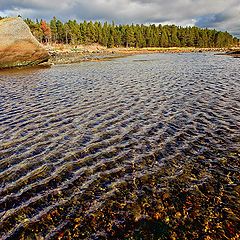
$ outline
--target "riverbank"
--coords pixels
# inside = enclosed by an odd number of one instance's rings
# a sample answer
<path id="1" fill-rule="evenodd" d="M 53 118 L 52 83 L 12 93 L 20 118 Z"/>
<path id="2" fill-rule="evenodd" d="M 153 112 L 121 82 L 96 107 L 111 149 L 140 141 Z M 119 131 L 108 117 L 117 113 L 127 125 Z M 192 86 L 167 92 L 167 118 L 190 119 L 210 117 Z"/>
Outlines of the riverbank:
<path id="1" fill-rule="evenodd" d="M 194 52 L 198 53 L 205 52 L 220 52 L 224 53 L 230 50 L 229 49 L 223 48 L 204 48 L 184 47 L 178 48 L 180 47 L 158 48 L 117 48 L 107 48 L 96 44 L 96 45 L 83 46 L 83 45 L 78 46 L 62 45 L 52 45 L 46 47 L 49 52 L 51 56 L 48 62 L 49 65 L 56 64 L 64 64 L 81 62 L 90 61 L 97 61 L 110 60 L 114 58 L 117 58 L 132 55 L 140 54 L 163 53 L 187 53 Z"/>

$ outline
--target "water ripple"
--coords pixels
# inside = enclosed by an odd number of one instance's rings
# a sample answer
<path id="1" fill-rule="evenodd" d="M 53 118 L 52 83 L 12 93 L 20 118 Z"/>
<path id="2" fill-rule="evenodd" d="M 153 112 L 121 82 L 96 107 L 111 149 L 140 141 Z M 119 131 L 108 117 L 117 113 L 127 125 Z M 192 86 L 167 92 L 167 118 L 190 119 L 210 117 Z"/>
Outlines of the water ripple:
<path id="1" fill-rule="evenodd" d="M 239 212 L 239 175 L 240 109 L 239 100 L 240 80 L 238 59 L 227 58 L 210 54 L 154 54 L 115 59 L 111 62 L 85 63 L 54 67 L 50 69 L 39 69 L 4 72 L 0 74 L 0 239 L 7 239 L 177 239 L 222 239 L 239 238 L 240 221 Z"/>

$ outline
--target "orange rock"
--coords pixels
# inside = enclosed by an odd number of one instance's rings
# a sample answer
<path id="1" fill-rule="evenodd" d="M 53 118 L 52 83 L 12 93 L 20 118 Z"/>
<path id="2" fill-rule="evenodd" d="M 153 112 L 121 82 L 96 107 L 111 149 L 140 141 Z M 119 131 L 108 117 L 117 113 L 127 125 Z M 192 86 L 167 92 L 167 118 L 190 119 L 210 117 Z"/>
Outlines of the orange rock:
<path id="1" fill-rule="evenodd" d="M 0 21 L 0 68 L 15 67 L 21 66 L 34 65 L 47 61 L 50 57 L 48 52 L 44 48 L 36 39 L 31 33 L 30 29 L 24 21 L 20 18 L 6 18 L 1 20 Z"/>

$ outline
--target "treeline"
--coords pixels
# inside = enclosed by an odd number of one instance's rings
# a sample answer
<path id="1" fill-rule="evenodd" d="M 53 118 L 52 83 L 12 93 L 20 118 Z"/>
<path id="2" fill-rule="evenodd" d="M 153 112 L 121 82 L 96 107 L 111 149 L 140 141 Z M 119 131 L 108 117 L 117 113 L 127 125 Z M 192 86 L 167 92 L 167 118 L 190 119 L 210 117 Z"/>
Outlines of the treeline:
<path id="1" fill-rule="evenodd" d="M 25 21 L 30 28 L 34 36 L 41 42 L 47 42 L 69 44 L 77 45 L 78 44 L 88 44 L 97 43 L 104 46 L 111 47 L 117 47 L 121 46 L 128 47 L 136 47 L 140 48 L 145 47 L 198 47 L 205 48 L 203 47 L 214 48 L 228 47 L 239 44 L 239 40 L 231 35 L 227 32 L 223 32 L 207 29 L 203 29 L 196 27 L 180 27 L 173 25 L 164 25 L 166 26 L 152 24 L 148 26 L 136 24 L 137 25 L 115 25 L 114 22 L 110 23 L 105 22 L 105 23 L 86 21 L 78 23 L 76 20 L 70 20 L 64 23 L 55 17 L 54 17 L 49 23 L 43 20 L 38 20 L 34 21 L 30 19 L 26 19 Z"/>

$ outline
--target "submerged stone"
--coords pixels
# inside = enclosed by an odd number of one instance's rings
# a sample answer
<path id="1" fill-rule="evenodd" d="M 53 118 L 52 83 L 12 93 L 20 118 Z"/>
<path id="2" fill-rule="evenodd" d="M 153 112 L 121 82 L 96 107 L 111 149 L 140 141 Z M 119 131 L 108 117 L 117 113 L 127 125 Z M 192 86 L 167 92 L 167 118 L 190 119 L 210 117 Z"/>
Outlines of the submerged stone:
<path id="1" fill-rule="evenodd" d="M 31 65 L 35 65 L 40 63 L 45 62 L 49 59 L 49 53 L 44 48 L 36 39 L 32 34 L 29 28 L 25 22 L 20 18 L 6 18 L 1 20 L 0 21 L 0 69 L 3 68 L 15 67 Z"/>

